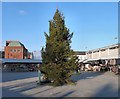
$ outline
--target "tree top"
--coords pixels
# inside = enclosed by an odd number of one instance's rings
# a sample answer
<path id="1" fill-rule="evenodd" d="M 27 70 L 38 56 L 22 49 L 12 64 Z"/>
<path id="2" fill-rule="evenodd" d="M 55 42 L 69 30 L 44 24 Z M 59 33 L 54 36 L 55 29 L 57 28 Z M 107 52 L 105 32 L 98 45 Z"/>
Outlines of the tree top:
<path id="1" fill-rule="evenodd" d="M 60 12 L 58 8 L 56 8 L 56 11 L 53 18 L 55 20 L 58 18 L 63 18 L 63 16 Z"/>

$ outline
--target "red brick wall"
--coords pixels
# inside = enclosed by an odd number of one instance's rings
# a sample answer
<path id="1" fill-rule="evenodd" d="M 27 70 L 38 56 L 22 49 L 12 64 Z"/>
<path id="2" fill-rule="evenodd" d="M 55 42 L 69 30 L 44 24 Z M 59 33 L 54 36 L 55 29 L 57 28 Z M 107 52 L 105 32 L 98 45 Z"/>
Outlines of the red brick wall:
<path id="1" fill-rule="evenodd" d="M 10 46 L 6 46 L 5 49 L 5 58 L 10 58 L 23 59 L 24 58 L 23 51 L 24 50 L 23 47 L 20 46 L 16 47 Z"/>

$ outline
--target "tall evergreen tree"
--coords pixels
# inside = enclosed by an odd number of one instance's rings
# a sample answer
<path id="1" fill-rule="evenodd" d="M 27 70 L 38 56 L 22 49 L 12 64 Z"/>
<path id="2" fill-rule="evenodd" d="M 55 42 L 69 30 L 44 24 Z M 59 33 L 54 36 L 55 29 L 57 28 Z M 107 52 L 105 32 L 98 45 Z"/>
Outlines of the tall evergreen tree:
<path id="1" fill-rule="evenodd" d="M 58 9 L 57 9 L 53 18 L 53 20 L 49 21 L 49 36 L 46 32 L 45 34 L 46 40 L 46 47 L 44 48 L 42 48 L 42 69 L 45 73 L 47 78 L 53 81 L 53 85 L 57 86 L 70 83 L 71 82 L 70 77 L 76 69 L 77 67 L 76 60 L 76 56 L 74 56 L 74 54 L 73 50 L 69 49 L 72 47 L 70 47 L 71 39 L 73 35 L 73 33 L 70 34 L 69 31 L 65 25 L 65 21 L 63 16 L 59 11 Z"/>

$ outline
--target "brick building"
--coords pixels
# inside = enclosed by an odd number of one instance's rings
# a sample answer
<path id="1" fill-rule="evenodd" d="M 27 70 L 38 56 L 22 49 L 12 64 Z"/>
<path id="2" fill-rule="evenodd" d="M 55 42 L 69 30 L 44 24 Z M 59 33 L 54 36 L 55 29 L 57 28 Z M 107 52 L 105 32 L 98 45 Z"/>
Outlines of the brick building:
<path id="1" fill-rule="evenodd" d="M 26 59 L 28 56 L 28 51 L 22 43 L 18 41 L 6 41 L 6 45 L 4 51 L 5 49 L 5 58 L 10 59 Z"/>

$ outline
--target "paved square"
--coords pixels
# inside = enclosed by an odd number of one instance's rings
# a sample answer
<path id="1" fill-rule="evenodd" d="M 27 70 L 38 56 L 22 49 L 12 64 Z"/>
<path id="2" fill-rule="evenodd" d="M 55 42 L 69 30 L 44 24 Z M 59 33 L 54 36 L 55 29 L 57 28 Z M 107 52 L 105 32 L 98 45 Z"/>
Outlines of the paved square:
<path id="1" fill-rule="evenodd" d="M 118 76 L 113 74 L 114 73 L 108 72 L 82 72 L 82 74 L 78 75 L 79 74 L 72 76 L 72 79 L 76 81 L 76 85 L 66 85 L 58 87 L 54 87 L 46 85 L 37 86 L 36 83 L 37 79 L 38 81 L 37 72 L 18 72 L 16 73 L 3 73 L 2 77 L 3 77 L 2 89 L 2 93 L 3 97 L 117 97 L 118 95 Z"/>

